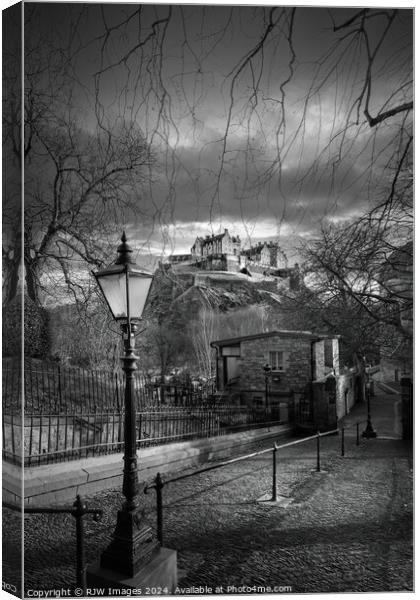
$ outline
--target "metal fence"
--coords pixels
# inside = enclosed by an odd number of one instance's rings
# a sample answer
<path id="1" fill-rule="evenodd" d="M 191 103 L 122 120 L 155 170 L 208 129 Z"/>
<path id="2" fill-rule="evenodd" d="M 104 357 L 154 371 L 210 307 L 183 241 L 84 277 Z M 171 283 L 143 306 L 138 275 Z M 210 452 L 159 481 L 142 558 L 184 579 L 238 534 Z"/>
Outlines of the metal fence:
<path id="1" fill-rule="evenodd" d="M 123 451 L 124 412 L 72 412 L 66 409 L 63 414 L 31 413 L 20 414 L 9 410 L 3 412 L 3 457 L 10 462 L 30 466 L 76 459 Z M 138 448 L 208 437 L 219 436 L 244 430 L 280 424 L 279 411 L 244 407 L 228 407 L 191 409 L 181 407 L 168 409 L 164 407 L 149 411 L 137 411 L 136 416 L 137 442 Z"/>
<path id="2" fill-rule="evenodd" d="M 3 418 L 2 422 L 3 458 L 17 464 L 34 465 L 71 460 L 122 451 L 124 420 L 124 376 L 122 372 L 91 371 L 28 359 L 24 370 L 10 361 L 3 361 Z M 139 448 L 167 443 L 221 435 L 281 422 L 279 409 L 227 405 L 215 393 L 213 382 L 202 383 L 189 380 L 166 383 L 155 382 L 140 373 L 135 373 L 135 395 L 137 444 Z"/>
<path id="3" fill-rule="evenodd" d="M 43 413 L 63 414 L 67 411 L 76 412 L 92 412 L 96 409 L 106 413 L 123 410 L 124 394 L 124 376 L 122 372 L 95 371 L 72 367 L 64 367 L 59 364 L 29 360 L 25 361 L 24 375 L 22 384 L 22 366 L 7 360 L 3 362 L 2 378 L 3 410 L 18 412 L 24 405 L 24 410 L 33 414 Z M 179 406 L 192 406 L 220 403 L 213 381 L 203 382 L 189 380 L 160 383 L 137 371 L 134 376 L 135 399 L 136 409 L 141 410 L 162 405 Z"/>

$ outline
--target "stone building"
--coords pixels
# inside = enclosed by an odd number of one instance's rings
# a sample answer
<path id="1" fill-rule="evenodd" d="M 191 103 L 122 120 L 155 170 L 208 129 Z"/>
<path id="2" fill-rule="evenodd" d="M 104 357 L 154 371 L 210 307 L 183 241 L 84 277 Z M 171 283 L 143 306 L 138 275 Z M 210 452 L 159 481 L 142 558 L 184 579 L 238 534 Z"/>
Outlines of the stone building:
<path id="1" fill-rule="evenodd" d="M 230 235 L 228 229 L 225 229 L 223 233 L 214 235 L 208 235 L 203 238 L 198 236 L 191 250 L 192 257 L 199 258 L 218 255 L 228 255 L 239 256 L 241 245 L 240 237 Z"/>
<path id="2" fill-rule="evenodd" d="M 170 256 L 168 260 L 171 264 L 192 262 L 191 261 L 191 255 L 189 254 L 175 254 Z"/>
<path id="3" fill-rule="evenodd" d="M 223 394 L 237 399 L 238 403 L 255 406 L 278 407 L 283 420 L 286 413 L 288 421 L 296 421 L 299 411 L 306 410 L 312 415 L 318 414 L 316 428 L 325 429 L 337 422 L 335 406 L 329 408 L 327 399 L 324 410 L 322 394 L 317 396 L 317 406 L 313 407 L 313 396 L 312 389 L 314 382 L 323 383 L 330 374 L 336 379 L 339 372 L 339 353 L 338 336 L 330 336 L 304 331 L 294 331 L 281 330 L 215 341 L 210 345 L 217 350 L 216 365 L 217 389 Z M 324 413 L 331 409 L 331 414 Z M 265 370 L 266 364 L 271 368 Z"/>
<path id="4" fill-rule="evenodd" d="M 243 266 L 249 266 L 253 265 L 263 267 L 261 268 L 288 269 L 288 259 L 277 243 L 271 241 L 269 242 L 260 242 L 255 246 L 241 251 L 241 257 Z"/>
<path id="5" fill-rule="evenodd" d="M 171 255 L 167 260 L 167 264 L 206 271 L 218 271 L 236 273 L 243 273 L 254 276 L 272 277 L 277 280 L 279 289 L 287 289 L 298 290 L 301 284 L 300 270 L 297 264 L 292 267 L 288 267 L 288 258 L 277 242 L 261 242 L 247 249 L 242 249 L 240 237 L 231 235 L 226 228 L 223 233 L 201 237 L 197 237 L 192 247 L 190 254 Z"/>

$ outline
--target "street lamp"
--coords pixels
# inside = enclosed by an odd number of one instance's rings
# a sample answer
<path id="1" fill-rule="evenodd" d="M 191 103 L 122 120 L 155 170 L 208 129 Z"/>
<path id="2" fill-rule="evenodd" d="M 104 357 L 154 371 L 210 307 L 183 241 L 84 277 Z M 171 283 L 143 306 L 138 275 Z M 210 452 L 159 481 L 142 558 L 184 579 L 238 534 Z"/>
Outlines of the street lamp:
<path id="1" fill-rule="evenodd" d="M 134 394 L 134 373 L 137 368 L 136 362 L 138 358 L 135 353 L 135 336 L 150 290 L 153 278 L 152 274 L 138 267 L 132 256 L 132 250 L 128 244 L 124 231 L 118 251 L 118 257 L 115 264 L 93 273 L 114 318 L 121 326 L 124 344 L 124 355 L 122 359 L 125 381 L 124 447 L 123 492 L 125 499 L 122 508 L 118 511 L 116 528 L 111 542 L 101 556 L 100 563 L 101 568 L 115 571 L 132 578 L 144 564 L 148 562 L 159 547 L 149 526 L 144 522 L 142 512 L 139 507 L 139 486 L 137 468 L 136 429 Z"/>
<path id="2" fill-rule="evenodd" d="M 265 401 L 266 409 L 268 409 L 268 401 L 269 381 L 269 375 L 271 372 L 271 367 L 268 363 L 266 364 L 265 364 L 263 368 L 265 380 Z"/>
<path id="3" fill-rule="evenodd" d="M 362 437 L 369 438 L 377 438 L 377 432 L 373 428 L 371 420 L 371 416 L 370 411 L 371 413 L 370 400 L 370 373 L 367 367 L 366 371 L 368 379 L 366 394 L 367 398 L 367 422 L 366 429 L 362 432 Z"/>

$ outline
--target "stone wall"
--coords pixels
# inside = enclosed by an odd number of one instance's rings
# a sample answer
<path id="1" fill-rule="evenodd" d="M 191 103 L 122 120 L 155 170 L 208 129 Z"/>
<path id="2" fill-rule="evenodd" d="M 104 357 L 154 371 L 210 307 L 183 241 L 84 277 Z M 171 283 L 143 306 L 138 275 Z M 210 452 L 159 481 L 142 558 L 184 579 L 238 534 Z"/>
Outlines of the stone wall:
<path id="1" fill-rule="evenodd" d="M 24 498 L 22 498 L 22 467 L 3 461 L 3 500 L 17 504 L 24 500 L 26 506 L 49 506 L 74 502 L 76 494 L 88 496 L 105 489 L 120 489 L 122 482 L 123 460 L 122 453 L 101 456 L 55 464 L 24 468 Z M 138 453 L 138 474 L 141 488 L 159 472 L 165 477 L 188 468 L 197 467 L 204 462 L 225 460 L 233 455 L 247 454 L 257 444 L 267 447 L 272 446 L 273 442 L 286 442 L 293 432 L 289 425 L 280 425 L 244 432 L 141 449 Z"/>
<path id="2" fill-rule="evenodd" d="M 263 366 L 269 362 L 269 351 L 281 351 L 284 355 L 284 372 L 280 372 L 270 375 L 270 389 L 274 394 L 277 390 L 291 390 L 298 393 L 303 393 L 311 379 L 311 343 L 310 339 L 290 337 L 273 337 L 241 341 L 241 356 L 238 367 L 240 374 L 240 388 L 252 393 L 265 391 L 265 379 Z M 278 378 L 278 382 L 272 380 Z"/>
<path id="3" fill-rule="evenodd" d="M 312 383 L 313 405 L 313 430 L 322 432 L 329 431 L 337 427 L 337 386 L 336 377 L 330 376 L 321 381 L 317 381 Z"/>
<path id="4" fill-rule="evenodd" d="M 337 422 L 344 417 L 350 412 L 356 401 L 356 395 L 355 374 L 350 370 L 335 377 L 331 375 L 330 376 L 312 383 L 313 397 L 313 410 L 314 426 L 315 430 L 326 431 L 337 426 Z"/>
<path id="5" fill-rule="evenodd" d="M 228 270 L 226 256 L 221 254 L 217 255 L 211 255 L 203 258 L 200 262 L 200 268 L 204 270 L 226 271 Z"/>
<path id="6" fill-rule="evenodd" d="M 356 397 L 355 374 L 351 371 L 341 374 L 337 378 L 337 397 L 336 401 L 337 411 L 337 419 L 339 420 L 349 413 L 356 401 Z"/>
<path id="7" fill-rule="evenodd" d="M 46 460 L 47 455 L 56 454 L 62 459 L 78 455 L 81 449 L 96 448 L 96 452 L 106 444 L 115 450 L 123 446 L 124 413 L 103 414 L 74 415 L 25 416 L 23 420 L 24 444 L 24 457 L 27 461 L 31 456 L 35 465 L 38 460 L 42 463 Z M 141 428 L 141 438 L 146 443 L 163 443 L 172 438 L 193 438 L 226 435 L 226 431 L 248 424 L 256 416 L 248 411 L 203 411 L 191 409 L 187 411 L 174 411 L 138 413 L 136 417 L 136 431 L 138 435 Z M 3 453 L 11 458 L 22 458 L 22 417 L 5 414 L 3 418 Z"/>
<path id="8" fill-rule="evenodd" d="M 394 360 L 387 358 L 381 358 L 380 366 L 380 370 L 374 374 L 373 379 L 377 381 L 390 382 L 398 382 L 405 369 L 407 364 L 411 366 L 409 361 L 405 364 L 400 360 Z"/>
<path id="9" fill-rule="evenodd" d="M 413 383 L 410 377 L 403 376 L 401 379 L 401 393 L 402 415 L 402 435 L 403 439 L 413 440 Z"/>

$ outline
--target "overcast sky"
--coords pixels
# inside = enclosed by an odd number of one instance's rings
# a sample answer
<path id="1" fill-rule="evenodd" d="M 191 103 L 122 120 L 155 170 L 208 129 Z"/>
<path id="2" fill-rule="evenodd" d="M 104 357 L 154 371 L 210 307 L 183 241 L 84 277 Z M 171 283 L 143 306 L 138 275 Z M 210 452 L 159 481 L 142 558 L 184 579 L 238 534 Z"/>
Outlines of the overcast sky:
<path id="1" fill-rule="evenodd" d="M 349 37 L 334 46 L 349 30 L 333 33 L 331 24 L 345 23 L 357 9 L 299 7 L 293 16 L 292 47 L 289 42 L 292 9 L 244 6 L 238 7 L 149 5 L 131 19 L 137 5 L 56 4 L 37 6 L 41 27 L 54 31 L 63 40 L 68 39 L 70 29 L 78 23 L 72 42 L 75 53 L 75 75 L 80 84 L 77 99 L 82 126 L 93 128 L 95 99 L 99 99 L 105 120 L 111 122 L 120 115 L 135 119 L 154 149 L 155 161 L 147 188 L 138 191 L 138 203 L 148 217 L 141 223 L 125 223 L 134 244 L 155 255 L 188 252 L 196 236 L 228 229 L 233 234 L 240 235 L 246 245 L 264 239 L 277 239 L 288 250 L 302 239 L 314 237 L 325 219 L 336 223 L 359 215 L 383 193 L 385 166 L 395 148 L 394 136 L 401 124 L 401 115 L 373 131 L 361 118 L 357 124 L 355 101 L 363 86 L 367 63 L 361 42 Z M 399 90 L 393 101 L 405 101 L 412 91 L 401 85 L 410 78 L 412 51 L 412 10 L 401 10 L 393 22 L 385 44 L 375 59 L 372 77 L 371 107 L 377 111 L 395 90 Z M 387 20 L 379 16 L 367 27 L 372 45 L 379 39 Z M 271 18 L 273 22 L 262 49 L 258 47 Z M 255 51 L 252 60 L 241 70 L 242 60 Z"/>

